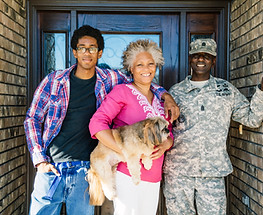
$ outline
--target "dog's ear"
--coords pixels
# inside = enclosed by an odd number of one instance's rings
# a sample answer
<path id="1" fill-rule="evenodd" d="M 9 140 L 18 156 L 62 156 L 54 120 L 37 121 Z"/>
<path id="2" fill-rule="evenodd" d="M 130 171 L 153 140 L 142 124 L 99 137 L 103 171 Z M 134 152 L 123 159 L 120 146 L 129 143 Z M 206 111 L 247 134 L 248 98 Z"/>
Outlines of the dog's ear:
<path id="1" fill-rule="evenodd" d="M 160 130 L 159 126 L 158 119 L 148 119 L 143 130 L 144 130 L 144 143 L 148 145 L 152 145 L 151 144 L 155 145 L 159 145 L 161 141 L 160 131 L 158 130 Z"/>
<path id="2" fill-rule="evenodd" d="M 156 137 L 158 144 L 159 145 L 162 141 L 162 131 L 163 123 L 162 119 L 158 118 L 157 118 L 154 124 L 155 129 L 154 129 Z"/>

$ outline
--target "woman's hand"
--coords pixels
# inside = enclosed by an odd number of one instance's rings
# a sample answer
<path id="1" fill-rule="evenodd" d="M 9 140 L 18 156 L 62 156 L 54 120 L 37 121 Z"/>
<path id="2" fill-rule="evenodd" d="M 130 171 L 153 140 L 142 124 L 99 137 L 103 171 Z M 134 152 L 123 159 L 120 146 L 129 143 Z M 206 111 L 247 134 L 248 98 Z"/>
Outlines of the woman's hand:
<path id="1" fill-rule="evenodd" d="M 154 160 L 160 158 L 165 152 L 166 151 L 171 148 L 171 147 L 173 144 L 173 139 L 170 137 L 168 137 L 167 140 L 166 140 L 154 149 L 154 150 L 151 156 L 150 156 L 152 160 Z"/>
<path id="2" fill-rule="evenodd" d="M 168 118 L 171 123 L 172 123 L 179 117 L 180 113 L 179 108 L 174 100 L 170 94 L 166 93 L 165 92 L 162 96 L 162 98 L 164 101 L 164 107 L 166 118 L 167 120 Z"/>

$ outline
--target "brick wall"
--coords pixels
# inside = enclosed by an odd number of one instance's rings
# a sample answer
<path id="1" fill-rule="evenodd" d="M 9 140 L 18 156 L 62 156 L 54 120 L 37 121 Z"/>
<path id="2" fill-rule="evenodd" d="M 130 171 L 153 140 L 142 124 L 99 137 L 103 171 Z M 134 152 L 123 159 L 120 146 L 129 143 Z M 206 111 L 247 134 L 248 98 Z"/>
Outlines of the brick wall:
<path id="1" fill-rule="evenodd" d="M 26 107 L 26 0 L 1 0 L 0 3 L 0 214 L 25 214 L 26 184 L 26 175 L 25 158 L 26 143 L 24 135 L 23 122 L 25 117 Z"/>
<path id="2" fill-rule="evenodd" d="M 261 0 L 233 0 L 231 6 L 230 34 L 231 42 L 230 52 L 231 57 L 230 80 L 249 100 L 255 91 L 255 88 L 263 75 L 263 1 Z M 229 185 L 229 214 L 249 214 L 258 215 L 263 214 L 263 128 L 251 129 L 243 126 L 243 134 L 238 133 L 239 123 L 232 123 L 229 138 L 229 151 L 234 168 L 234 171 L 228 179 Z"/>

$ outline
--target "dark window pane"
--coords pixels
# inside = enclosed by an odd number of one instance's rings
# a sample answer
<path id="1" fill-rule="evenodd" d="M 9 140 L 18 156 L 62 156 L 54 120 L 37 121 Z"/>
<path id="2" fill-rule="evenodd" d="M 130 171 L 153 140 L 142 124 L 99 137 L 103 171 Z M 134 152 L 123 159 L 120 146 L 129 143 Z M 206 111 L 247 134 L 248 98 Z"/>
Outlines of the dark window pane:
<path id="1" fill-rule="evenodd" d="M 45 76 L 49 73 L 55 70 L 64 69 L 66 68 L 66 33 L 44 33 L 44 74 Z"/>

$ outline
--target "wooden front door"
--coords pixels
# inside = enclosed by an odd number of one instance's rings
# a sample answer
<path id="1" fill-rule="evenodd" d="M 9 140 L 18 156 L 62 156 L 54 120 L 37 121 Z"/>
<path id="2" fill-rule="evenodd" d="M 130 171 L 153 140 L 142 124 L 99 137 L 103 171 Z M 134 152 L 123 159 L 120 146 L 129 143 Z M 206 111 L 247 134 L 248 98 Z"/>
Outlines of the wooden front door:
<path id="1" fill-rule="evenodd" d="M 39 11 L 37 15 L 38 21 L 38 28 L 35 34 L 36 38 L 35 44 L 37 55 L 33 57 L 37 60 L 32 65 L 40 72 L 32 74 L 34 80 L 32 84 L 33 91 L 41 79 L 51 71 L 58 69 L 63 69 L 68 67 L 75 62 L 70 45 L 70 38 L 75 29 L 83 25 L 90 25 L 101 30 L 105 40 L 105 48 L 102 58 L 99 63 L 107 64 L 112 68 L 117 69 L 121 69 L 121 54 L 130 41 L 147 38 L 157 42 L 162 49 L 165 60 L 165 64 L 157 73 L 156 78 L 156 82 L 168 90 L 174 84 L 184 79 L 190 72 L 188 58 L 189 46 L 190 42 L 200 37 L 207 37 L 215 39 L 217 42 L 221 40 L 222 35 L 219 34 L 219 20 L 220 14 L 216 12 L 210 13 L 199 13 L 201 12 L 186 13 L 184 18 L 185 22 L 181 21 L 182 15 L 178 13 L 116 13 L 81 12 L 77 13 L 75 19 L 76 23 L 72 25 L 72 14 L 68 12 L 52 11 Z M 224 43 L 218 49 L 217 63 L 215 68 L 211 74 L 215 76 L 225 78 L 227 73 L 224 66 L 219 67 L 219 65 L 223 65 L 226 60 L 224 56 Z"/>
<path id="2" fill-rule="evenodd" d="M 85 24 L 91 25 L 101 30 L 107 39 L 110 37 L 112 41 L 108 43 L 106 42 L 105 54 L 112 54 L 120 58 L 123 51 L 130 41 L 142 38 L 148 38 L 158 43 L 162 49 L 165 60 L 165 64 L 158 73 L 157 83 L 167 88 L 167 89 L 174 83 L 178 82 L 176 75 L 179 69 L 178 65 L 179 55 L 179 15 L 177 14 L 138 14 L 134 13 L 124 14 L 114 14 L 108 13 L 100 14 L 80 13 L 78 16 L 78 25 L 79 27 Z M 117 45 L 122 46 L 118 49 L 115 45 L 111 45 L 113 40 L 119 41 Z M 129 40 L 128 37 L 132 37 Z"/>
<path id="3" fill-rule="evenodd" d="M 179 68 L 179 14 L 167 14 L 163 15 L 159 14 L 141 14 L 131 13 L 133 14 L 89 13 L 82 12 L 77 14 L 77 27 L 84 25 L 90 25 L 102 31 L 105 41 L 105 47 L 102 59 L 98 62 L 103 64 L 107 63 L 109 67 L 116 69 L 121 69 L 120 61 L 122 52 L 129 42 L 138 39 L 150 39 L 158 43 L 162 49 L 165 60 L 165 64 L 158 72 L 156 79 L 157 83 L 169 89 L 170 86 L 178 81 L 178 77 L 177 76 Z M 39 66 L 41 73 L 40 77 L 43 78 L 46 74 L 55 69 L 62 69 L 67 67 L 71 64 L 75 63 L 75 59 L 71 57 L 71 50 L 69 46 L 70 42 L 70 35 L 74 32 L 70 28 L 70 14 L 64 13 L 42 11 L 38 13 L 39 23 L 39 29 L 38 33 L 39 41 L 39 51 L 38 55 L 41 60 Z"/>

